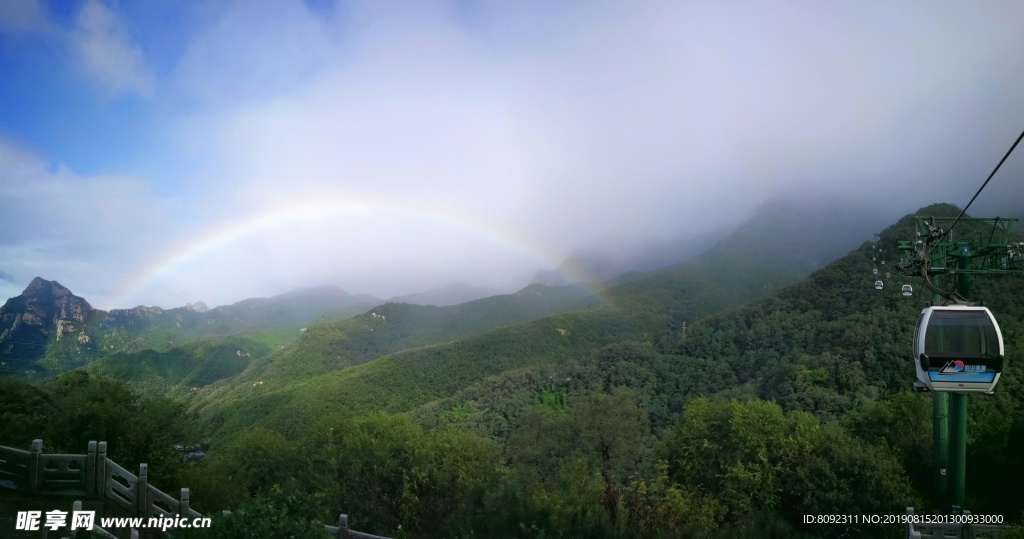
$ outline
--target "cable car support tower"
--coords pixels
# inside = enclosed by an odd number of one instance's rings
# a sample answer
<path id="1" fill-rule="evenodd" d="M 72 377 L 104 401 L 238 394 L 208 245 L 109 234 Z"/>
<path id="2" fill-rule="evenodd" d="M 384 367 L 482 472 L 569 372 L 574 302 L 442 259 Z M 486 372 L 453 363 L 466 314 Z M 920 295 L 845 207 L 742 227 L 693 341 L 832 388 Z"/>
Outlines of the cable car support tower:
<path id="1" fill-rule="evenodd" d="M 967 399 L 969 393 L 992 393 L 1002 369 L 1002 338 L 994 316 L 980 304 L 971 302 L 970 279 L 975 276 L 991 277 L 1012 275 L 1024 276 L 1024 242 L 1014 243 L 1011 230 L 1017 219 L 964 217 L 967 210 L 1024 136 L 1023 132 L 958 217 L 916 216 L 916 240 L 898 241 L 897 248 L 909 255 L 893 269 L 909 277 L 919 277 L 935 295 L 932 304 L 922 311 L 915 334 L 915 360 L 918 380 L 913 384 L 916 391 L 933 391 L 933 450 L 934 454 L 933 507 L 942 513 L 963 511 L 965 503 Z M 976 357 L 956 359 L 951 356 L 930 358 L 925 353 L 928 330 L 937 331 L 942 338 L 972 339 L 977 349 Z M 971 329 L 967 329 L 966 318 L 973 318 Z M 955 329 L 949 322 L 960 323 Z M 934 316 L 935 323 L 927 321 Z"/>

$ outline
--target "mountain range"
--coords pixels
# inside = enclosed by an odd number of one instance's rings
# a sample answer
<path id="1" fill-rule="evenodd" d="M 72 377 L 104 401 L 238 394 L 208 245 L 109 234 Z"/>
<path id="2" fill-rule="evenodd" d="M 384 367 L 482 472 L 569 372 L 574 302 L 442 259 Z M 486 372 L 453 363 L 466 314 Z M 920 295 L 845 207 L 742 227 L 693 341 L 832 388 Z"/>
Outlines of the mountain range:
<path id="1" fill-rule="evenodd" d="M 689 308 L 702 303 L 705 311 L 733 304 L 771 287 L 790 282 L 812 271 L 875 230 L 879 218 L 868 211 L 820 201 L 776 200 L 763 205 L 750 219 L 726 236 L 720 231 L 698 236 L 682 234 L 670 242 L 640 244 L 634 256 L 625 261 L 597 252 L 573 255 L 563 263 L 563 269 L 535 278 L 554 288 L 583 282 L 636 311 L 639 324 L 652 333 L 683 322 Z M 210 309 L 201 302 L 171 309 L 140 306 L 128 309 L 97 310 L 57 282 L 36 277 L 21 295 L 0 306 L 0 359 L 3 372 L 60 372 L 117 352 L 152 350 L 159 353 L 200 339 L 258 331 L 291 331 L 308 324 L 344 319 L 365 312 L 383 301 L 371 296 L 350 293 L 328 286 L 299 290 L 268 298 L 256 298 Z M 443 306 L 451 306 L 491 296 L 487 290 L 457 283 L 436 290 L 394 298 L 388 302 Z M 560 304 L 547 311 L 536 311 L 532 316 L 551 314 L 566 307 Z M 565 276 L 591 276 L 581 280 Z"/>
<path id="2" fill-rule="evenodd" d="M 57 282 L 36 277 L 20 296 L 9 299 L 0 309 L 0 360 L 4 371 L 26 374 L 31 371 L 55 372 L 82 365 L 98 357 L 117 352 L 144 350 L 162 351 L 204 338 L 265 330 L 290 330 L 308 323 L 341 319 L 364 311 L 381 301 L 367 295 L 353 295 L 332 286 L 298 290 L 269 298 L 247 299 L 231 305 L 209 309 L 201 302 L 171 309 L 141 306 L 127 309 L 98 310 Z"/>
<path id="3" fill-rule="evenodd" d="M 31 388 L 0 377 L 0 422 L 20 439 L 47 436 L 59 448 L 98 438 L 132 450 L 120 458 L 150 458 L 174 442 L 200 443 L 209 450 L 203 462 L 160 461 L 190 487 L 200 510 L 276 508 L 292 503 L 277 519 L 298 519 L 303 507 L 340 508 L 360 516 L 371 533 L 435 536 L 669 537 L 685 531 L 704 537 L 797 536 L 898 536 L 897 527 L 818 526 L 801 520 L 806 514 L 877 514 L 930 504 L 931 397 L 910 392 L 914 374 L 910 351 L 914 321 L 929 296 L 899 294 L 902 277 L 888 278 L 881 292 L 873 287 L 876 245 L 889 246 L 914 235 L 912 215 L 884 227 L 847 206 L 771 203 L 700 254 L 656 270 L 634 270 L 602 282 L 529 286 L 519 291 L 446 306 L 383 302 L 343 319 L 205 337 L 168 348 L 114 351 Z M 967 470 L 972 511 L 1019 516 L 1024 506 L 1013 490 L 1024 480 L 1024 466 L 1012 455 L 1024 431 L 1024 365 L 1012 357 L 1024 344 L 1020 279 L 975 279 L 972 292 L 998 316 L 1009 355 L 997 394 L 971 398 L 971 463 Z M 89 332 L 108 316 L 53 282 L 40 279 L 3 308 L 4 328 L 57 346 Z M 117 394 L 149 419 L 120 434 L 125 412 L 91 403 L 108 394 Z M 960 213 L 953 205 L 932 205 L 916 213 L 945 216 Z"/>

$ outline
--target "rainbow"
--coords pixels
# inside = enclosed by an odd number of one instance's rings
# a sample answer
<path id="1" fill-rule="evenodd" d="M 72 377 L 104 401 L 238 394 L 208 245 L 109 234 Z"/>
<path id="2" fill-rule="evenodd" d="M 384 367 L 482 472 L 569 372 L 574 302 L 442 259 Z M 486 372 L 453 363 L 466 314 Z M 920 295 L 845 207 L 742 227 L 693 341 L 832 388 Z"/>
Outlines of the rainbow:
<path id="1" fill-rule="evenodd" d="M 244 218 L 224 221 L 208 228 L 180 243 L 152 261 L 125 282 L 113 296 L 111 303 L 118 308 L 125 307 L 124 301 L 149 285 L 172 274 L 192 262 L 249 237 L 293 224 L 315 222 L 332 217 L 365 215 L 369 218 L 388 213 L 396 213 L 468 230 L 498 244 L 507 246 L 518 253 L 534 259 L 546 266 L 556 268 L 561 264 L 562 256 L 500 224 L 470 213 L 439 205 L 427 205 L 422 200 L 408 201 L 390 197 L 378 198 L 363 196 L 332 196 L 286 202 Z M 569 277 L 586 282 L 582 275 L 570 272 Z M 599 291 L 591 287 L 593 293 L 600 295 Z"/>

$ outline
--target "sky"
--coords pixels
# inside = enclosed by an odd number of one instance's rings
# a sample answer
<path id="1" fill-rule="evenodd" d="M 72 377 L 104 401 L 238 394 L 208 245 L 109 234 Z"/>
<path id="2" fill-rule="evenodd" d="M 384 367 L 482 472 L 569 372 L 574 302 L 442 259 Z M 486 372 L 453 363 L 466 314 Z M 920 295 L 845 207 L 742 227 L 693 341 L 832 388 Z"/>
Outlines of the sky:
<path id="1" fill-rule="evenodd" d="M 706 2 L 502 1 L 162 0 L 4 0 L 0 2 L 0 297 L 16 297 L 35 276 L 58 281 L 100 309 L 155 305 L 167 308 L 201 300 L 212 306 L 324 283 L 385 298 L 456 282 L 510 291 L 581 249 L 613 249 L 734 225 L 770 197 L 816 193 L 900 215 L 937 201 L 964 205 L 1024 128 L 1022 3 L 1015 0 L 976 2 Z M 1024 209 L 1024 149 L 1010 158 L 970 211 L 1008 212 Z"/>

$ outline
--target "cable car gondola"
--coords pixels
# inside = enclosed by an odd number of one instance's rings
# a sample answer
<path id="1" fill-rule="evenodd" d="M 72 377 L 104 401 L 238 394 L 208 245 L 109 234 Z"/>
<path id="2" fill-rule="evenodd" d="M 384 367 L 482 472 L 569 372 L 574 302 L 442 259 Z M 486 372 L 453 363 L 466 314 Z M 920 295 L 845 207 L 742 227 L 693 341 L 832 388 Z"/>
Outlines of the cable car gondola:
<path id="1" fill-rule="evenodd" d="M 874 284 L 875 289 L 878 290 L 882 290 L 884 286 L 884 282 L 880 280 L 876 280 Z"/>
<path id="2" fill-rule="evenodd" d="M 990 311 L 986 307 L 959 305 L 929 307 L 922 310 L 915 330 L 914 347 L 915 366 L 918 380 L 931 390 L 962 393 L 971 392 L 991 393 L 999 379 L 1004 360 L 1003 340 L 998 324 Z"/>
<path id="3" fill-rule="evenodd" d="M 909 284 L 904 284 L 902 287 L 901 292 L 903 296 L 909 297 L 913 295 L 913 290 L 911 285 Z"/>

